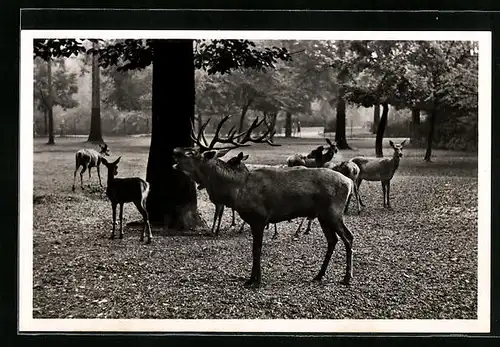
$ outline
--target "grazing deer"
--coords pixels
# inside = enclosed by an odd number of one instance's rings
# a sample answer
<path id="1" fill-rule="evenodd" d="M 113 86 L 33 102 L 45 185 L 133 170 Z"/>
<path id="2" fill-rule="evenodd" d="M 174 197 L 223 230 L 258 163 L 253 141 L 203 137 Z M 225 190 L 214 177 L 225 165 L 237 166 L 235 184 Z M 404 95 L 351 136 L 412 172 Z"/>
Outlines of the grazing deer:
<path id="1" fill-rule="evenodd" d="M 132 201 L 142 216 L 144 221 L 144 228 L 140 238 L 141 243 L 143 241 L 147 229 L 148 235 L 147 243 L 150 243 L 152 239 L 151 227 L 149 222 L 148 213 L 146 209 L 146 202 L 150 189 L 149 183 L 139 177 L 119 178 L 114 178 L 118 173 L 118 164 L 121 158 L 120 156 L 118 159 L 111 163 L 110 163 L 104 158 L 101 159 L 103 164 L 107 167 L 108 172 L 106 193 L 110 200 L 112 205 L 113 225 L 112 233 L 109 239 L 114 239 L 115 235 L 116 217 L 116 208 L 119 203 L 120 207 L 120 216 L 119 214 L 120 223 L 119 238 L 123 239 L 123 204 Z"/>
<path id="2" fill-rule="evenodd" d="M 253 260 L 250 278 L 245 283 L 246 287 L 252 286 L 259 287 L 261 280 L 261 254 L 264 228 L 269 223 L 275 223 L 300 217 L 317 217 L 327 240 L 328 247 L 321 268 L 313 280 L 320 281 L 325 274 L 335 247 L 340 236 L 346 248 L 346 271 L 342 282 L 347 284 L 352 277 L 352 249 L 353 235 L 344 224 L 343 212 L 352 188 L 352 181 L 339 173 L 325 168 L 260 168 L 246 172 L 236 171 L 223 161 L 215 160 L 218 148 L 207 150 L 201 142 L 192 134 L 192 138 L 199 147 L 179 147 L 174 149 L 173 153 L 176 163 L 176 167 L 202 181 L 208 191 L 212 190 L 214 200 L 235 209 L 244 221 L 250 225 L 253 238 L 252 254 Z M 217 132 L 214 139 L 221 144 L 230 144 L 232 148 L 243 147 L 248 142 L 263 142 L 270 130 L 257 137 L 251 136 L 252 130 L 260 123 L 256 119 L 248 129 L 241 133 L 230 132 L 227 138 L 218 138 Z M 264 141 L 274 146 L 269 139 Z"/>
<path id="3" fill-rule="evenodd" d="M 98 152 L 93 149 L 81 149 L 76 152 L 75 157 L 76 165 L 74 173 L 74 180 L 72 188 L 72 191 L 75 191 L 76 177 L 77 172 L 80 166 L 82 166 L 82 170 L 80 171 L 81 183 L 81 189 L 84 190 L 83 181 L 83 174 L 88 168 L 89 178 L 89 182 L 91 178 L 91 168 L 95 166 L 98 174 L 99 182 L 100 186 L 103 187 L 102 185 L 100 173 L 100 165 L 104 156 L 109 156 L 110 154 L 109 149 L 107 144 L 103 144 L 105 145 L 100 145 L 100 151 Z"/>
<path id="4" fill-rule="evenodd" d="M 350 160 L 359 166 L 360 172 L 356 182 L 356 188 L 359 195 L 359 187 L 362 181 L 362 180 L 373 181 L 381 181 L 383 194 L 383 206 L 391 209 L 390 200 L 390 182 L 399 166 L 400 159 L 403 155 L 402 151 L 406 140 L 405 140 L 400 144 L 394 144 L 393 141 L 389 140 L 389 144 L 394 150 L 392 158 L 377 158 L 355 157 Z M 359 196 L 359 200 L 362 206 L 364 205 Z"/>
<path id="5" fill-rule="evenodd" d="M 289 167 L 301 166 L 310 167 L 319 167 L 316 158 L 316 154 L 319 149 L 324 150 L 324 146 L 320 146 L 306 154 L 294 154 L 288 157 L 286 161 Z M 325 162 L 330 160 L 333 158 L 334 154 L 338 152 L 338 147 L 337 149 L 336 143 L 332 143 L 327 137 L 325 140 L 329 146 L 325 154 Z"/>

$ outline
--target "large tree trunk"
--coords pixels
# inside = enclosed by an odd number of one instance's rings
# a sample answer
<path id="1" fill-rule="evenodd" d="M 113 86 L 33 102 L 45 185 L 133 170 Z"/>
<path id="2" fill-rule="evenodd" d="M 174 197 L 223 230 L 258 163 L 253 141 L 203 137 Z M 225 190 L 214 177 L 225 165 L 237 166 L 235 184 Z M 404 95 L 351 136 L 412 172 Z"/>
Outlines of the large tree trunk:
<path id="1" fill-rule="evenodd" d="M 49 58 L 47 65 L 48 88 L 48 111 L 47 109 L 48 117 L 48 134 L 49 136 L 47 144 L 51 145 L 55 144 L 54 132 L 53 109 L 53 91 L 51 71 L 52 60 Z"/>
<path id="2" fill-rule="evenodd" d="M 344 94 L 345 92 L 343 87 L 339 88 L 339 93 L 337 101 L 336 110 L 336 129 L 335 140 L 339 149 L 351 149 L 347 142 L 346 137 L 346 106 L 344 98 Z"/>
<path id="3" fill-rule="evenodd" d="M 147 202 L 147 207 L 151 223 L 156 225 L 160 224 L 173 229 L 194 229 L 200 226 L 207 227 L 197 212 L 197 199 L 195 183 L 183 173 L 172 168 L 173 164 L 172 152 L 175 147 L 182 146 L 192 146 L 190 135 L 194 113 L 195 93 L 193 49 L 193 40 L 154 40 L 153 72 L 152 125 L 151 142 L 147 167 L 146 180 L 151 184 L 151 190 Z"/>
<path id="4" fill-rule="evenodd" d="M 239 123 L 239 125 L 238 132 L 242 132 L 244 128 L 245 124 L 245 117 L 249 107 L 252 101 L 250 100 L 249 102 L 242 107 Z"/>
<path id="5" fill-rule="evenodd" d="M 380 105 L 376 104 L 375 106 L 374 104 L 374 116 L 372 126 L 372 134 L 376 134 L 380 120 Z"/>
<path id="6" fill-rule="evenodd" d="M 435 122 L 436 120 L 437 110 L 436 106 L 434 106 L 431 112 L 429 122 L 429 131 L 427 141 L 427 145 L 426 154 L 425 152 L 424 160 L 431 163 L 432 145 L 434 134 Z"/>
<path id="7" fill-rule="evenodd" d="M 92 61 L 92 99 L 91 120 L 90 131 L 89 136 L 87 141 L 94 143 L 103 143 L 101 128 L 100 105 L 100 72 L 98 62 L 98 56 L 93 54 Z M 96 49 L 98 48 L 96 43 L 93 43 L 93 48 Z"/>
<path id="8" fill-rule="evenodd" d="M 414 147 L 419 147 L 421 146 L 420 135 L 420 109 L 416 108 L 412 108 L 411 112 L 412 112 L 411 133 L 411 142 Z"/>
<path id="9" fill-rule="evenodd" d="M 387 102 L 383 102 L 382 105 L 382 115 L 379 122 L 376 137 L 376 145 L 375 143 L 376 155 L 378 157 L 383 157 L 383 146 L 382 146 L 385 129 L 387 124 L 388 114 L 389 107 Z"/>
<path id="10" fill-rule="evenodd" d="M 291 112 L 287 111 L 286 113 L 285 122 L 285 136 L 286 138 L 290 138 L 292 135 L 292 116 Z"/>

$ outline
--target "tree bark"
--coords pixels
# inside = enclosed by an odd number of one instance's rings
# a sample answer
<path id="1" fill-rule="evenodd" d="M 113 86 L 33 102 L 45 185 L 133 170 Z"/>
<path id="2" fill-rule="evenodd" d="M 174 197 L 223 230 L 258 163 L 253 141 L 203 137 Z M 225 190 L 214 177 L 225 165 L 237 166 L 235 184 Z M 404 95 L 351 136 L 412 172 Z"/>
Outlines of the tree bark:
<path id="1" fill-rule="evenodd" d="M 53 109 L 53 91 L 51 71 L 52 60 L 49 58 L 47 65 L 48 88 L 48 111 L 47 109 L 48 115 L 48 134 L 49 136 L 47 144 L 50 145 L 54 145 L 55 143 L 54 132 Z"/>
<path id="2" fill-rule="evenodd" d="M 420 109 L 416 108 L 412 108 L 411 110 L 412 114 L 411 131 L 411 142 L 413 146 L 418 147 L 421 145 L 420 136 Z"/>
<path id="3" fill-rule="evenodd" d="M 380 105 L 376 104 L 375 106 L 374 104 L 374 117 L 372 127 L 372 134 L 376 134 L 380 120 Z"/>
<path id="4" fill-rule="evenodd" d="M 48 134 L 48 111 L 45 107 L 43 110 L 44 118 L 44 135 L 47 136 Z"/>
<path id="5" fill-rule="evenodd" d="M 291 112 L 287 111 L 286 113 L 285 122 L 285 136 L 286 138 L 290 138 L 292 134 L 292 116 Z"/>
<path id="6" fill-rule="evenodd" d="M 245 125 L 245 117 L 249 107 L 252 101 L 250 100 L 249 102 L 242 107 L 239 123 L 239 125 L 238 132 L 242 132 Z"/>
<path id="7" fill-rule="evenodd" d="M 152 123 L 151 142 L 147 167 L 146 180 L 151 184 L 151 190 L 147 202 L 147 208 L 151 223 L 174 229 L 194 229 L 200 226 L 206 227 L 197 210 L 197 199 L 195 183 L 183 173 L 172 168 L 173 164 L 172 152 L 175 147 L 182 146 L 192 146 L 190 135 L 194 115 L 195 93 L 193 46 L 193 40 L 160 40 L 154 40 L 153 74 Z"/>
<path id="8" fill-rule="evenodd" d="M 432 146 L 435 124 L 437 113 L 437 108 L 434 104 L 434 106 L 431 112 L 429 122 L 429 131 L 427 141 L 427 145 L 426 152 L 424 158 L 425 162 L 431 162 Z"/>
<path id="9" fill-rule="evenodd" d="M 103 143 L 101 128 L 100 105 L 100 72 L 98 62 L 98 56 L 93 54 L 92 61 L 92 99 L 91 120 L 90 131 L 89 136 L 87 141 L 94 143 Z M 93 48 L 96 49 L 98 48 L 96 43 L 93 43 Z"/>
<path id="10" fill-rule="evenodd" d="M 346 137 L 346 106 L 344 98 L 344 94 L 345 92 L 343 87 L 339 88 L 339 93 L 336 108 L 336 129 L 335 140 L 339 149 L 351 149 L 347 142 Z"/>
<path id="11" fill-rule="evenodd" d="M 389 107 L 387 102 L 383 102 L 382 105 L 382 114 L 378 125 L 376 137 L 376 142 L 375 146 L 376 152 L 376 157 L 383 157 L 383 146 L 382 146 L 385 129 L 387 124 L 388 114 Z"/>

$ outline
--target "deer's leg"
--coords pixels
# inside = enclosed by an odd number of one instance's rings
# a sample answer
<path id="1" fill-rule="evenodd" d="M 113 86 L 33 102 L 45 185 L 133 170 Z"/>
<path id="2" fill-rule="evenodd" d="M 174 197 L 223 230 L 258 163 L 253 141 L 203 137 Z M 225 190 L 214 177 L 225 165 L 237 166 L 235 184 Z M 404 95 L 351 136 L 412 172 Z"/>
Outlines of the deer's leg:
<path id="1" fill-rule="evenodd" d="M 338 237 L 335 230 L 336 228 L 332 216 L 329 215 L 325 216 L 317 216 L 324 234 L 327 240 L 327 249 L 323 263 L 318 274 L 314 277 L 313 281 L 320 281 L 325 274 L 332 255 L 336 245 L 338 241 Z"/>
<path id="2" fill-rule="evenodd" d="M 97 166 L 96 168 L 98 176 L 99 182 L 101 188 L 103 187 L 102 184 L 100 173 L 100 166 Z"/>
<path id="3" fill-rule="evenodd" d="M 223 209 L 223 205 L 214 203 L 215 208 L 213 220 L 213 224 L 211 229 L 211 233 L 213 234 L 215 233 L 215 229 L 218 219 L 220 212 L 221 209 Z"/>
<path id="4" fill-rule="evenodd" d="M 361 202 L 360 199 L 358 189 L 355 183 L 353 186 L 353 188 L 357 205 L 358 213 L 359 215 L 361 211 L 360 202 Z"/>
<path id="5" fill-rule="evenodd" d="M 236 226 L 235 217 L 235 211 L 236 210 L 232 209 L 232 219 L 230 227 Z"/>
<path id="6" fill-rule="evenodd" d="M 241 233 L 244 231 L 245 222 L 243 221 L 240 227 L 238 232 Z"/>
<path id="7" fill-rule="evenodd" d="M 120 221 L 120 227 L 119 238 L 122 239 L 123 237 L 123 209 L 124 203 L 120 203 L 120 213 L 119 217 Z"/>
<path id="8" fill-rule="evenodd" d="M 217 237 L 219 234 L 220 227 L 223 214 L 224 209 L 224 205 L 222 204 L 221 203 L 218 213 L 218 217 L 217 215 L 218 220 L 217 227 L 215 233 Z"/>
<path id="9" fill-rule="evenodd" d="M 82 166 L 82 170 L 80 171 L 81 185 L 81 189 L 84 190 L 83 181 L 83 175 L 87 168 L 87 165 L 85 164 L 83 165 Z"/>
<path id="10" fill-rule="evenodd" d="M 277 230 L 277 226 L 275 222 L 274 225 L 274 233 L 272 237 L 274 239 L 276 239 L 278 235 Z"/>
<path id="11" fill-rule="evenodd" d="M 383 206 L 386 207 L 386 183 L 385 181 L 381 181 L 382 188 L 383 194 Z"/>
<path id="12" fill-rule="evenodd" d="M 141 235 L 140 239 L 141 243 L 143 241 L 147 230 L 148 234 L 147 244 L 151 243 L 152 237 L 151 226 L 150 226 L 148 213 L 146 209 L 146 201 L 145 199 L 139 202 L 134 202 L 135 205 L 138 210 L 142 216 L 143 217 L 144 225 L 143 231 Z"/>
<path id="13" fill-rule="evenodd" d="M 362 202 L 361 197 L 359 193 L 360 192 L 359 188 L 362 182 L 362 179 L 358 178 L 357 180 L 356 178 L 356 189 L 358 196 L 360 205 L 364 207 L 366 205 Z"/>
<path id="14" fill-rule="evenodd" d="M 112 217 L 113 221 L 112 232 L 110 238 L 110 239 L 114 239 L 115 235 L 116 221 L 116 208 L 117 204 L 113 202 L 112 203 Z"/>
<path id="15" fill-rule="evenodd" d="M 261 254 L 264 226 L 251 225 L 253 239 L 252 252 L 253 260 L 251 274 L 250 279 L 245 282 L 244 287 L 259 287 L 261 280 Z"/>
<path id="16" fill-rule="evenodd" d="M 307 217 L 304 217 L 301 221 L 295 233 L 294 237 L 297 238 L 298 238 L 299 233 L 301 228 L 304 221 Z"/>
<path id="17" fill-rule="evenodd" d="M 386 182 L 387 188 L 387 198 L 386 196 L 387 202 L 387 208 L 391 209 L 390 200 L 390 180 Z"/>
<path id="18" fill-rule="evenodd" d="M 339 220 L 336 222 L 337 226 L 337 230 L 339 231 L 339 235 L 345 246 L 346 252 L 346 272 L 344 278 L 341 283 L 348 284 L 352 276 L 352 249 L 353 235 L 351 231 L 347 228 L 342 220 Z"/>
<path id="19" fill-rule="evenodd" d="M 306 232 L 305 230 L 304 235 L 309 235 L 311 230 L 311 225 L 313 221 L 312 217 L 311 219 L 308 219 L 308 224 L 306 228 Z"/>
<path id="20" fill-rule="evenodd" d="M 74 174 L 74 180 L 72 188 L 73 193 L 75 191 L 76 179 L 76 177 L 79 166 L 78 165 L 75 169 Z"/>

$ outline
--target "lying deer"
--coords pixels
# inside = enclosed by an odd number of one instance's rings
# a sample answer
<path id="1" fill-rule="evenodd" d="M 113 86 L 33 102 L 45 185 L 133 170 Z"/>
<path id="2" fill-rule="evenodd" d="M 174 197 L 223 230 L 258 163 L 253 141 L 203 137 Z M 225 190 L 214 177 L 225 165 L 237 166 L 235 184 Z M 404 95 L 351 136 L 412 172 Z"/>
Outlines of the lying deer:
<path id="1" fill-rule="evenodd" d="M 178 168 L 201 181 L 207 187 L 207 191 L 213 188 L 213 198 L 218 202 L 235 209 L 244 221 L 250 225 L 253 238 L 252 254 L 253 262 L 250 278 L 245 282 L 245 286 L 259 286 L 261 281 L 261 254 L 264 228 L 269 223 L 275 223 L 300 217 L 317 217 L 327 240 L 328 247 L 321 268 L 313 280 L 320 281 L 324 276 L 339 237 L 346 247 L 346 271 L 342 282 L 347 284 L 352 277 L 352 249 L 353 235 L 344 224 L 343 212 L 352 188 L 352 181 L 339 173 L 325 168 L 260 168 L 246 172 L 236 171 L 223 161 L 215 160 L 218 148 L 207 150 L 201 142 L 195 142 L 199 147 L 175 148 L 173 154 Z M 256 119 L 246 131 L 238 134 L 231 131 L 227 138 L 215 138 L 219 144 L 230 144 L 232 148 L 243 147 L 248 142 L 264 142 L 265 137 L 270 133 L 270 129 L 260 136 L 254 137 L 250 135 L 260 122 Z M 275 145 L 269 140 L 265 140 L 268 144 Z"/>
<path id="2" fill-rule="evenodd" d="M 100 151 L 98 152 L 93 149 L 81 149 L 76 152 L 75 157 L 76 165 L 74 173 L 74 180 L 72 188 L 72 191 L 75 191 L 76 175 L 78 170 L 81 165 L 83 169 L 80 171 L 81 183 L 81 189 L 84 190 L 83 181 L 83 174 L 88 168 L 89 178 L 89 182 L 91 178 L 91 168 L 96 167 L 101 188 L 103 187 L 102 185 L 100 173 L 100 165 L 104 156 L 109 156 L 110 154 L 109 149 L 107 144 L 103 144 L 105 145 L 100 145 Z"/>
<path id="3" fill-rule="evenodd" d="M 118 164 L 121 158 L 120 156 L 118 159 L 111 163 L 110 163 L 104 158 L 101 159 L 103 164 L 107 167 L 108 172 L 106 193 L 110 200 L 112 205 L 113 221 L 113 227 L 110 239 L 114 239 L 115 235 L 116 219 L 116 208 L 119 203 L 120 207 L 120 213 L 119 217 L 120 221 L 119 239 L 123 239 L 123 204 L 132 201 L 142 216 L 144 221 L 144 228 L 140 238 L 141 243 L 143 241 L 147 229 L 148 235 L 147 243 L 150 243 L 152 239 L 151 227 L 149 222 L 148 213 L 146 209 L 146 202 L 150 189 L 149 183 L 139 177 L 119 178 L 114 178 L 118 173 Z"/>
<path id="4" fill-rule="evenodd" d="M 301 166 L 310 167 L 318 167 L 315 153 L 320 149 L 318 148 L 325 149 L 321 145 L 307 154 L 294 154 L 288 157 L 286 161 L 289 167 Z M 338 152 L 338 149 L 335 142 L 333 143 L 326 137 L 326 141 L 329 146 L 325 154 L 325 162 L 330 160 L 333 158 L 334 154 Z"/>
<path id="5" fill-rule="evenodd" d="M 393 141 L 389 140 L 389 144 L 394 150 L 392 158 L 377 158 L 355 157 L 350 160 L 359 166 L 360 172 L 356 182 L 356 188 L 359 195 L 359 187 L 362 181 L 362 180 L 373 181 L 381 181 L 383 194 L 383 206 L 391 209 L 390 200 L 390 182 L 399 166 L 400 159 L 403 155 L 402 151 L 406 140 L 405 140 L 400 144 L 394 144 Z M 359 201 L 363 207 L 364 205 L 359 196 Z"/>

